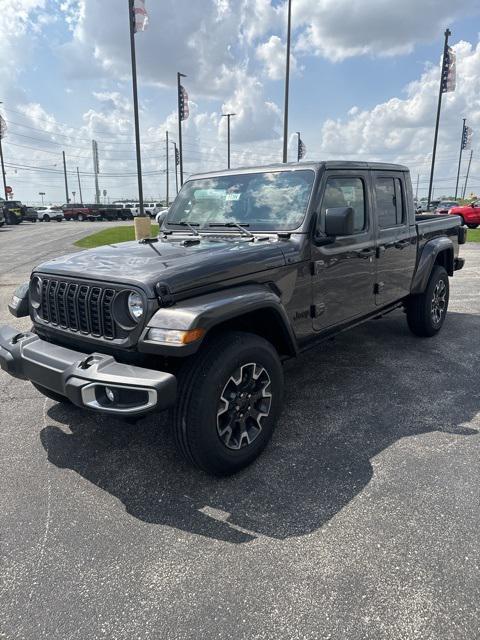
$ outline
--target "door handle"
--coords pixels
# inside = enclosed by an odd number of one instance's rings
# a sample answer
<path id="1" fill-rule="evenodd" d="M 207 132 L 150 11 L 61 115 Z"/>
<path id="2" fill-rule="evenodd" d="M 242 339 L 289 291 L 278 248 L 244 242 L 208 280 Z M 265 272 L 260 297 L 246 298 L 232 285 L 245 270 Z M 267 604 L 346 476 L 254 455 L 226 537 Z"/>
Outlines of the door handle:
<path id="1" fill-rule="evenodd" d="M 358 252 L 361 258 L 368 258 L 373 256 L 375 252 L 375 250 L 370 248 L 366 248 Z"/>

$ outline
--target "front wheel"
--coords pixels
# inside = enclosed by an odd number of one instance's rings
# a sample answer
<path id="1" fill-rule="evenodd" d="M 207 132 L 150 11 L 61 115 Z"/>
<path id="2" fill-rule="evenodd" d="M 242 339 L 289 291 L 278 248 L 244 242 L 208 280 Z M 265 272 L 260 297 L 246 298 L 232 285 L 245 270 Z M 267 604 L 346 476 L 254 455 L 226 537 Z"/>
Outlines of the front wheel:
<path id="1" fill-rule="evenodd" d="M 410 330 L 416 335 L 424 337 L 430 337 L 439 332 L 443 325 L 447 313 L 449 298 L 449 283 L 447 271 L 442 267 L 437 264 L 433 269 L 425 291 L 421 294 L 417 295 L 412 295 L 407 302 L 407 319 Z"/>
<path id="2" fill-rule="evenodd" d="M 476 224 L 470 223 L 472 224 L 467 224 L 467 227 L 470 229 L 475 229 L 480 225 Z"/>
<path id="3" fill-rule="evenodd" d="M 230 475 L 245 467 L 258 457 L 269 441 L 282 407 L 283 391 L 283 372 L 279 357 L 273 346 L 266 340 L 253 334 L 240 332 L 227 332 L 210 340 L 193 360 L 185 363 L 178 377 L 179 389 L 177 404 L 173 412 L 173 424 L 175 440 L 178 448 L 185 458 L 194 465 L 213 475 Z"/>
<path id="4" fill-rule="evenodd" d="M 51 220 L 49 215 L 48 214 L 44 214 L 43 219 L 44 222 L 50 222 L 50 220 Z"/>

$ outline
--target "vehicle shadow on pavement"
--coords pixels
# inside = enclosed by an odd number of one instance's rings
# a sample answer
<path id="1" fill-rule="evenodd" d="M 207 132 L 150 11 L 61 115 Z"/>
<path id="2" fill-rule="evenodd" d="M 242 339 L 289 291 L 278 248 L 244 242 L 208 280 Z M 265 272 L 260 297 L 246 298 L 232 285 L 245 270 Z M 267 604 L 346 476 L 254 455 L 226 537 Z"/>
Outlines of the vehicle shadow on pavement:
<path id="1" fill-rule="evenodd" d="M 58 467 L 71 469 L 120 500 L 129 514 L 145 522 L 159 524 L 233 543 L 245 543 L 261 535 L 281 539 L 308 534 L 321 527 L 362 491 L 373 476 L 372 459 L 400 439 L 436 431 L 459 436 L 478 434 L 477 430 L 464 425 L 472 420 L 480 408 L 480 397 L 472 386 L 472 377 L 479 364 L 473 341 L 480 319 L 476 315 L 451 313 L 441 335 L 432 339 L 419 339 L 409 333 L 403 316 L 399 311 L 381 321 L 373 321 L 355 329 L 287 364 L 285 372 L 286 387 L 285 410 L 272 442 L 265 453 L 251 466 L 238 475 L 225 479 L 211 478 L 189 467 L 175 451 L 167 414 L 149 416 L 134 424 L 86 413 L 71 406 L 52 404 L 47 415 L 65 428 L 53 424 L 42 429 L 41 440 L 50 462 Z"/>

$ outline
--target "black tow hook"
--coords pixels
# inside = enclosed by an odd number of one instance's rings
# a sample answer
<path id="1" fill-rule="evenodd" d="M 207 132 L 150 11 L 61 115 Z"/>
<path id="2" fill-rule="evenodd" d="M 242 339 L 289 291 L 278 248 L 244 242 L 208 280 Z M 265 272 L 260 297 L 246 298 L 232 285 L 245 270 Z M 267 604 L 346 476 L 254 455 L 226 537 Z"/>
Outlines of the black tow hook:
<path id="1" fill-rule="evenodd" d="M 89 368 L 95 364 L 96 363 L 100 361 L 100 360 L 101 359 L 96 356 L 93 355 L 89 356 L 78 365 L 79 369 L 85 370 Z"/>

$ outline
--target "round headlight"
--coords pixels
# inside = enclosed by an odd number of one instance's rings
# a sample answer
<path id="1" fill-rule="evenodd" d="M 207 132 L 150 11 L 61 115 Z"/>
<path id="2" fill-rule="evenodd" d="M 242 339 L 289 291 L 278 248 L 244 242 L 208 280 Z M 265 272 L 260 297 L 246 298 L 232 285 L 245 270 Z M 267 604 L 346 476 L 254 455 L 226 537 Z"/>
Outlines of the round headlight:
<path id="1" fill-rule="evenodd" d="M 30 292 L 29 290 L 31 304 L 34 309 L 38 309 L 40 307 L 42 294 L 42 281 L 39 276 L 35 276 L 31 279 L 30 286 Z"/>
<path id="2" fill-rule="evenodd" d="M 141 295 L 136 292 L 132 291 L 128 297 L 128 308 L 130 315 L 134 320 L 138 322 L 144 314 L 144 303 Z"/>

